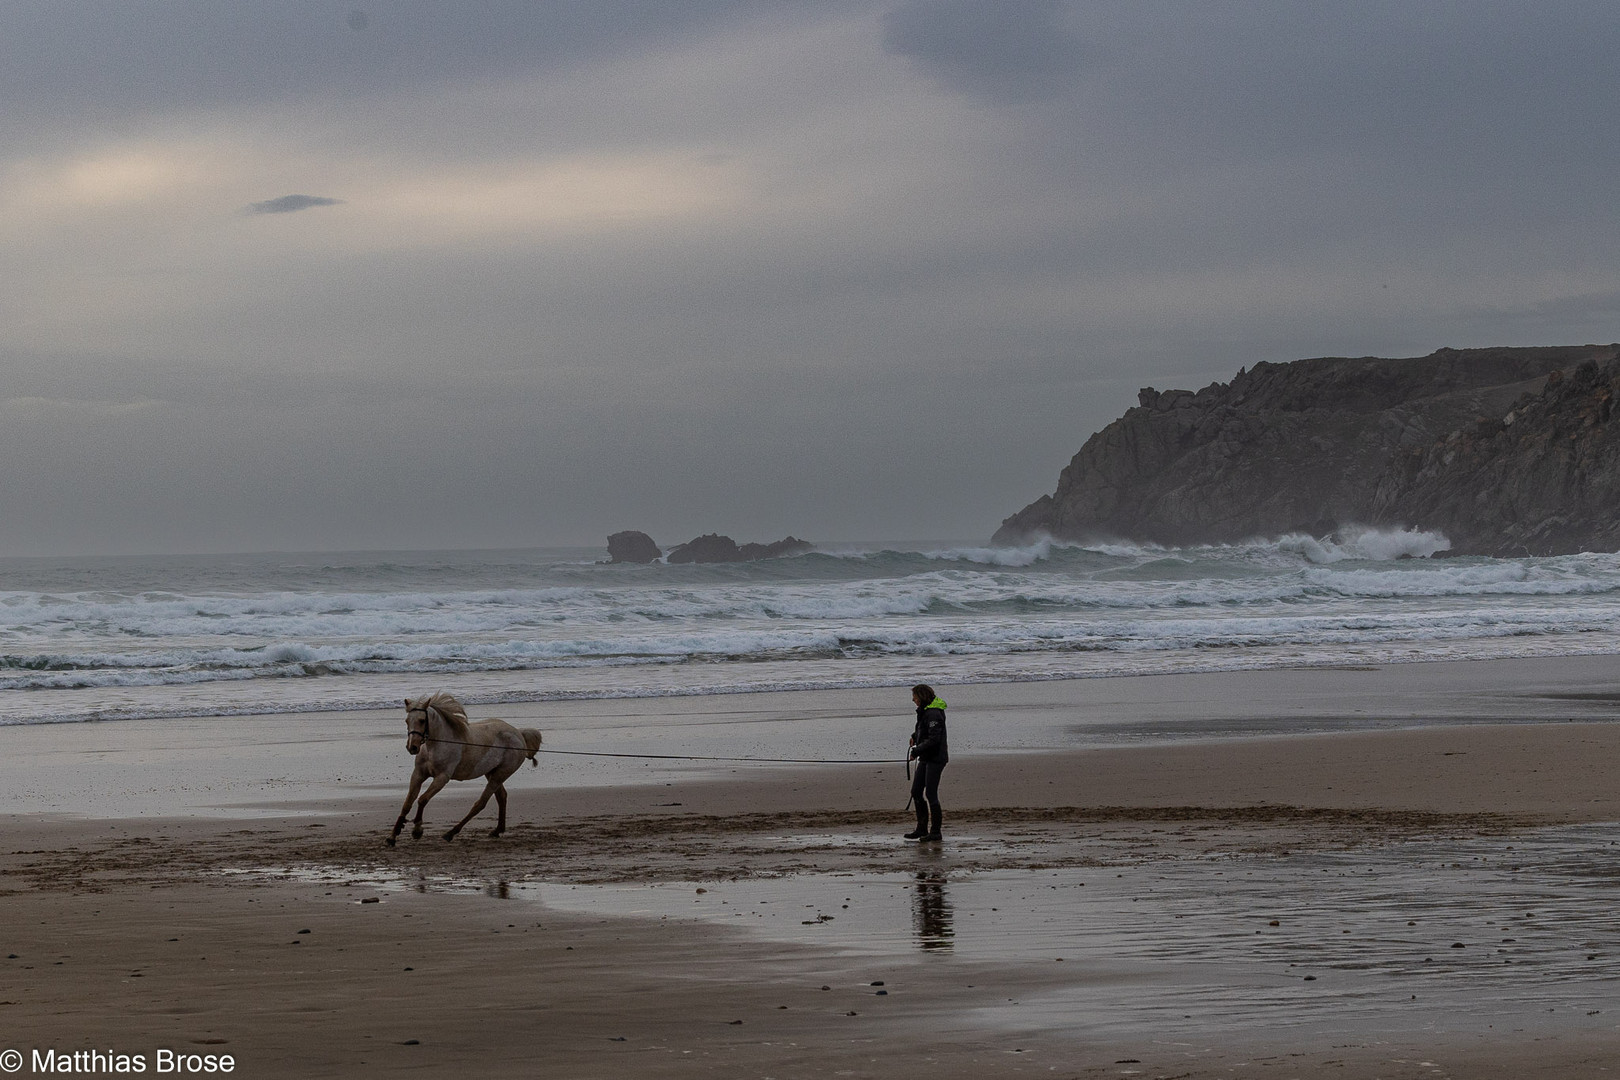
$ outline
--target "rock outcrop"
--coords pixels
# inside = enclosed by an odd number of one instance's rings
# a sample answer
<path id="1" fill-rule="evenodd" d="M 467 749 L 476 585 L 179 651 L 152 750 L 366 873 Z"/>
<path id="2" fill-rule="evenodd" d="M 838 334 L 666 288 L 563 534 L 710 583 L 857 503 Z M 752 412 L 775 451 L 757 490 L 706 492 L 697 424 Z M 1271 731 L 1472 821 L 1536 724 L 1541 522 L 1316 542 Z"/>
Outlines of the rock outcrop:
<path id="1" fill-rule="evenodd" d="M 813 544 L 790 536 L 767 544 L 755 543 L 738 544 L 728 536 L 707 533 L 673 549 L 667 555 L 667 561 L 674 564 L 697 563 L 745 562 L 798 555 L 812 550 Z M 629 530 L 611 534 L 608 538 L 609 563 L 651 563 L 665 557 L 657 543 L 645 533 Z"/>
<path id="2" fill-rule="evenodd" d="M 673 564 L 734 562 L 742 560 L 738 546 L 731 537 L 718 534 L 705 534 L 678 546 L 670 551 L 667 561 Z"/>
<path id="3" fill-rule="evenodd" d="M 610 563 L 631 563 L 644 564 L 654 562 L 662 557 L 662 552 L 658 545 L 646 534 L 638 531 L 628 530 L 610 534 L 607 541 Z"/>
<path id="4" fill-rule="evenodd" d="M 1072 540 L 1120 539 L 1170 544 L 1229 542 L 1294 532 L 1323 536 L 1346 524 L 1395 525 L 1444 531 L 1458 554 L 1549 554 L 1620 547 L 1613 518 L 1620 494 L 1620 438 L 1610 421 L 1620 345 L 1557 348 L 1445 350 L 1417 359 L 1327 358 L 1262 364 L 1198 391 L 1143 389 L 1137 406 L 1090 438 L 1060 475 L 1058 488 L 1005 520 L 993 542 L 1014 544 L 1042 534 Z"/>
<path id="5" fill-rule="evenodd" d="M 790 536 L 768 544 L 748 543 L 739 546 L 728 536 L 717 534 L 705 534 L 675 548 L 668 554 L 667 561 L 672 564 L 739 562 L 784 557 L 810 551 L 813 545 Z"/>
<path id="6" fill-rule="evenodd" d="M 739 546 L 739 553 L 743 561 L 754 561 L 764 559 L 780 558 L 803 554 L 812 550 L 813 546 L 810 542 L 799 540 L 790 535 L 783 539 L 765 544 L 753 543 L 745 543 Z"/>

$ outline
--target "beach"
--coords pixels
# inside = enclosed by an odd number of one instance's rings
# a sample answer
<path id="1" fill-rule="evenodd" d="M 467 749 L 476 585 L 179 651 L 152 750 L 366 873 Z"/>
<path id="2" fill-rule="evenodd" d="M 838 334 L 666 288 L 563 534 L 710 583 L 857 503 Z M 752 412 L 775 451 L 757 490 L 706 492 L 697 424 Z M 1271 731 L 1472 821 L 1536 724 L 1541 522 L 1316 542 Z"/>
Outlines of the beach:
<path id="1" fill-rule="evenodd" d="M 472 801 L 472 785 L 453 785 L 429 809 L 424 839 L 382 845 L 404 789 L 403 712 L 0 728 L 5 747 L 7 951 L 0 998 L 7 1047 L 124 1054 L 229 1054 L 242 1076 L 330 1076 L 475 1067 L 487 1075 L 634 1076 L 1601 1076 L 1618 1058 L 1613 882 L 1620 880 L 1620 727 L 1610 722 L 1620 690 L 1611 657 L 1572 658 L 945 687 L 954 724 L 944 844 L 909 845 L 902 764 L 781 765 L 551 756 L 513 779 L 508 835 L 490 840 L 491 809 L 452 844 L 438 838 Z M 548 746 L 737 756 L 861 758 L 910 729 L 896 690 L 826 690 L 633 702 L 509 704 L 499 713 L 546 730 Z"/>

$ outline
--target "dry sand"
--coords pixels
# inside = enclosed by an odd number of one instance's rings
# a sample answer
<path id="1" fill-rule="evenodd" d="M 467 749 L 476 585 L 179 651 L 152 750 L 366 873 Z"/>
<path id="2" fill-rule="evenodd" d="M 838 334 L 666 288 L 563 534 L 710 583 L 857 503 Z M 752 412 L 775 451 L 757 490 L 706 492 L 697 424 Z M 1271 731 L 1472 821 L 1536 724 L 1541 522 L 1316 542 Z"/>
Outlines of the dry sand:
<path id="1" fill-rule="evenodd" d="M 489 1076 L 1076 1076 L 1597 1077 L 1620 1067 L 1620 994 L 1608 970 L 1620 940 L 1592 941 L 1581 993 L 1611 999 L 1575 1021 L 1526 1015 L 1505 1026 L 1440 1021 L 1391 1029 L 1375 1019 L 1269 1026 L 1265 1017 L 1101 1027 L 1061 1003 L 1144 994 L 1130 970 L 1096 960 L 968 948 L 976 931 L 995 941 L 996 909 L 969 909 L 972 883 L 1016 883 L 1041 874 L 1131 903 L 1168 876 L 1218 910 L 1229 901 L 1222 866 L 1292 873 L 1311 859 L 1377 858 L 1434 844 L 1472 844 L 1491 857 L 1558 823 L 1620 822 L 1620 725 L 1585 722 L 1497 723 L 958 756 L 946 773 L 947 841 L 936 850 L 905 843 L 904 784 L 899 765 L 750 770 L 575 788 L 513 786 L 510 833 L 497 842 L 473 827 L 453 845 L 436 838 L 474 793 L 447 791 L 423 841 L 381 845 L 399 797 L 373 788 L 254 817 L 71 817 L 33 813 L 8 814 L 0 874 L 7 918 L 0 970 L 0 1048 L 45 1049 L 143 1054 L 151 1072 L 157 1049 L 231 1055 L 241 1076 L 350 1076 L 471 1069 Z M 793 935 L 739 930 L 713 919 L 669 917 L 669 896 L 695 902 L 694 882 L 739 899 L 749 885 L 914 879 L 918 906 L 956 883 L 955 949 L 865 947 L 849 912 Z M 1438 685 L 1505 678 L 1497 665 L 1403 669 L 1380 710 L 1409 724 Z M 1255 673 L 1220 681 L 1248 701 L 1298 701 L 1299 673 Z M 33 730 L 11 740 L 11 768 L 48 787 L 45 741 Z M 1149 1000 L 1222 969 L 1157 963 Z M 1509 680 L 1516 694 L 1545 675 L 1562 695 L 1579 669 L 1529 663 Z M 653 883 L 666 886 L 636 917 L 609 902 Z M 1097 690 L 1047 683 L 1047 711 Z M 540 884 L 579 886 L 584 901 L 549 905 Z M 796 712 L 837 705 L 837 695 L 799 696 Z M 1582 708 L 1613 709 L 1607 683 L 1594 688 Z M 400 759 L 396 737 L 357 744 Z M 1021 686 L 1007 691 L 1025 709 L 1044 692 Z M 1593 899 L 1607 904 L 1616 885 L 1598 878 Z M 955 699 L 988 700 L 996 688 L 977 687 Z M 1300 985 L 1279 963 L 1264 976 Z"/>

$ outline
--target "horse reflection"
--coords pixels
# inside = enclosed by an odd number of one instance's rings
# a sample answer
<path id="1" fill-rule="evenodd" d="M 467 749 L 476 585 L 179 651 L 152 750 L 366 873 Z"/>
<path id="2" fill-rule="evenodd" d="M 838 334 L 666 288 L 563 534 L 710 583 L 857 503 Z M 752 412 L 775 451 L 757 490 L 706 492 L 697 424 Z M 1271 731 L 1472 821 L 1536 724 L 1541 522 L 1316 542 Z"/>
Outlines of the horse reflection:
<path id="1" fill-rule="evenodd" d="M 954 911 L 946 891 L 947 879 L 943 873 L 918 870 L 913 891 L 913 927 L 918 947 L 925 950 L 952 949 L 954 935 Z"/>

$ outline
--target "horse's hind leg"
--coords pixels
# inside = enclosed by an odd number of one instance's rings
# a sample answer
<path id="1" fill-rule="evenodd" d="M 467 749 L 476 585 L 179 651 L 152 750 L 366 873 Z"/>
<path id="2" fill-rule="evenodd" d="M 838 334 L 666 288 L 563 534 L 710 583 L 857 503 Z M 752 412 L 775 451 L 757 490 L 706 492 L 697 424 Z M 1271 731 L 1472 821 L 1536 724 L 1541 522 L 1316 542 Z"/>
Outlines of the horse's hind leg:
<path id="1" fill-rule="evenodd" d="M 448 831 L 445 836 L 445 840 L 454 840 L 462 828 L 486 806 L 492 793 L 497 789 L 496 782 L 491 781 L 486 784 L 485 789 L 465 817 Z"/>
<path id="2" fill-rule="evenodd" d="M 504 783 L 496 786 L 494 792 L 498 807 L 498 823 L 496 827 L 490 834 L 491 838 L 499 837 L 504 833 L 506 826 L 507 794 L 504 788 Z"/>
<path id="3" fill-rule="evenodd" d="M 412 832 L 412 839 L 420 839 L 423 834 L 423 816 L 427 803 L 448 784 L 451 776 L 448 773 L 435 777 L 430 787 L 419 799 Z"/>

